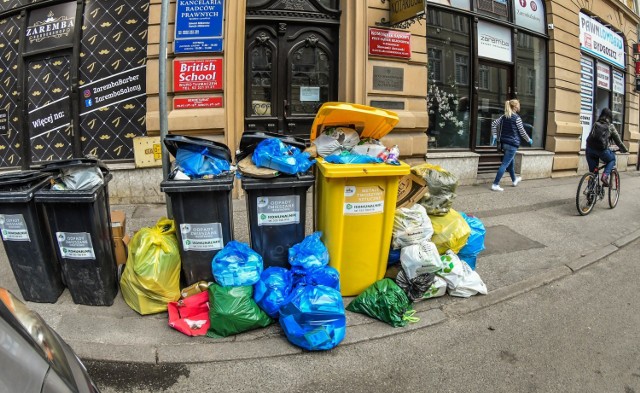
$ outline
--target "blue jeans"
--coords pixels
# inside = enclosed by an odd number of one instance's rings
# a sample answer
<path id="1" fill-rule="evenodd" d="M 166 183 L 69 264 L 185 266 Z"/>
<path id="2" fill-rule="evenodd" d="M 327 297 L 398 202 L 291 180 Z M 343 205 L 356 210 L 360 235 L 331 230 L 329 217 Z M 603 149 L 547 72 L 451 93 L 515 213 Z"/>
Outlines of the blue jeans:
<path id="1" fill-rule="evenodd" d="M 497 172 L 493 185 L 499 185 L 501 179 L 506 171 L 508 170 L 512 181 L 515 181 L 516 177 L 514 166 L 516 151 L 517 153 L 518 148 L 514 146 L 507 144 L 503 144 L 504 155 L 502 163 Z"/>
<path id="2" fill-rule="evenodd" d="M 608 175 L 610 174 L 616 162 L 616 158 L 615 153 L 608 149 L 603 150 L 599 150 L 591 148 L 587 146 L 586 151 L 586 157 L 590 172 L 593 172 L 597 167 L 599 163 L 599 160 L 602 160 L 606 165 L 604 169 L 604 173 Z"/>

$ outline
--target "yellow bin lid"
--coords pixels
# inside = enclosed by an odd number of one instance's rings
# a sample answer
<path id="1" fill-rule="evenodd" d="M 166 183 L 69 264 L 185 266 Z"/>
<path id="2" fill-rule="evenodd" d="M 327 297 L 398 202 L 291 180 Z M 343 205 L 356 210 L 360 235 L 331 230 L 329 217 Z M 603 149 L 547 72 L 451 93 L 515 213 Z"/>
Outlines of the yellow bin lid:
<path id="1" fill-rule="evenodd" d="M 345 126 L 354 125 L 360 134 L 360 138 L 370 138 L 379 139 L 385 136 L 396 126 L 399 121 L 398 115 L 394 112 L 364 105 L 341 102 L 328 102 L 323 104 L 318 111 L 311 129 L 310 139 L 315 140 L 325 127 L 336 126 Z"/>
<path id="2" fill-rule="evenodd" d="M 400 177 L 410 174 L 410 166 L 400 160 L 400 165 L 391 165 L 383 163 L 367 164 L 338 164 L 328 163 L 319 157 L 316 162 L 318 170 L 320 171 L 325 178 L 341 178 L 364 177 L 377 177 L 396 176 Z"/>

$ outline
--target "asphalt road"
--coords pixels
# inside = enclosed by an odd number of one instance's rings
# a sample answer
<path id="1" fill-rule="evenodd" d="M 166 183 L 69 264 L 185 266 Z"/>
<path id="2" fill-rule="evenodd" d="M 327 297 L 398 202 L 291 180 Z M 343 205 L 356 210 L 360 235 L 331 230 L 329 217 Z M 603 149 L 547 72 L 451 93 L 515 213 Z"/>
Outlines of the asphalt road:
<path id="1" fill-rule="evenodd" d="M 104 392 L 270 392 L 427 392 L 640 392 L 640 305 L 638 252 L 640 240 L 636 240 L 604 260 L 556 282 L 483 310 L 456 318 L 450 318 L 444 323 L 408 333 L 348 346 L 340 346 L 329 352 L 235 362 L 165 366 L 108 364 L 89 363 L 89 371 Z"/>

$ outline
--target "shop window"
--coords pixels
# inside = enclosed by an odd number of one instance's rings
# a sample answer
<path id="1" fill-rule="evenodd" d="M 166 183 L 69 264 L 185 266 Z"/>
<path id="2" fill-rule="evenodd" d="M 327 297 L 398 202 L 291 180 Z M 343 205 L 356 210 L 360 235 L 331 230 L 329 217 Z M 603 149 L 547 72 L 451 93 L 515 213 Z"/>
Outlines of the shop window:
<path id="1" fill-rule="evenodd" d="M 508 9 L 507 0 L 476 0 L 476 8 L 479 13 L 492 16 L 504 20 L 508 20 Z"/>
<path id="2" fill-rule="evenodd" d="M 470 21 L 468 17 L 432 8 L 429 12 L 429 21 L 434 22 L 440 21 L 445 22 L 438 27 L 437 23 L 428 23 L 427 30 L 427 45 L 429 57 L 428 64 L 428 90 L 427 95 L 429 119 L 428 135 L 429 139 L 429 148 L 463 148 L 468 149 L 470 145 L 470 76 L 471 70 L 470 63 L 471 55 L 470 38 L 468 34 L 460 34 L 460 31 L 469 31 Z"/>
<path id="3" fill-rule="evenodd" d="M 546 99 L 546 88 L 547 90 L 546 78 L 536 75 L 539 73 L 544 73 L 547 68 L 546 57 L 546 42 L 544 39 L 529 35 L 525 33 L 519 32 L 517 41 L 518 45 L 516 49 L 516 63 L 518 64 L 517 71 L 516 80 L 520 84 L 525 84 L 518 86 L 518 95 L 521 105 L 520 115 L 523 121 L 527 133 L 534 138 L 534 147 L 543 147 L 545 123 Z"/>
<path id="4" fill-rule="evenodd" d="M 455 54 L 455 68 L 456 66 L 455 75 L 455 79 L 457 84 L 464 85 L 469 85 L 469 56 L 461 54 Z"/>
<path id="5" fill-rule="evenodd" d="M 624 82 L 624 75 L 621 71 L 613 70 L 612 75 L 613 84 L 612 87 L 612 103 L 611 108 L 613 116 L 613 123 L 623 139 L 624 127 L 623 128 L 624 121 L 624 105 L 625 101 L 624 90 L 625 83 Z"/>

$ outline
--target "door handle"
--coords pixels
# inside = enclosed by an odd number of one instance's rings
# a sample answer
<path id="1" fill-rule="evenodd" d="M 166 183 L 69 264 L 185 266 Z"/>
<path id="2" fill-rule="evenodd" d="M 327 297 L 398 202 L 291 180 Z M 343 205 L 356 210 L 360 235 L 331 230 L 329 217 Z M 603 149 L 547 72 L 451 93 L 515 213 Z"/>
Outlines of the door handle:
<path id="1" fill-rule="evenodd" d="M 288 104 L 288 100 L 286 99 L 284 99 L 283 103 L 284 109 L 284 113 L 283 115 L 285 119 L 287 118 Z"/>

